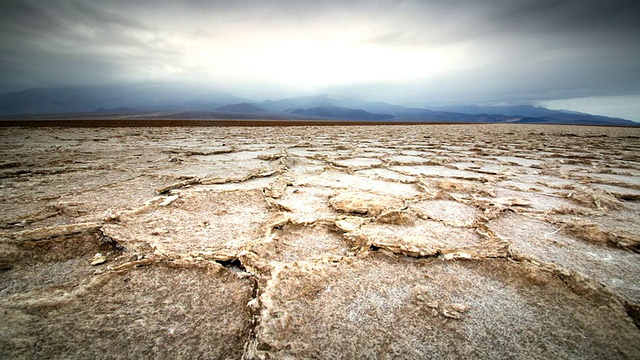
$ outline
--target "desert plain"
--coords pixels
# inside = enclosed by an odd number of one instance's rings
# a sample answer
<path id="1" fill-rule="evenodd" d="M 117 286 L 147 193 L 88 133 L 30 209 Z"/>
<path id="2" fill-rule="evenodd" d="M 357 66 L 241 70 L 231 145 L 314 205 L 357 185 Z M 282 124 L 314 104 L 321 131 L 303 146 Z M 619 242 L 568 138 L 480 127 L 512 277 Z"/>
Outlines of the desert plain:
<path id="1" fill-rule="evenodd" d="M 472 125 L 429 125 L 221 127 L 0 127 L 0 358 L 197 359 L 390 359 L 531 358 L 640 359 L 640 128 L 476 124 Z"/>

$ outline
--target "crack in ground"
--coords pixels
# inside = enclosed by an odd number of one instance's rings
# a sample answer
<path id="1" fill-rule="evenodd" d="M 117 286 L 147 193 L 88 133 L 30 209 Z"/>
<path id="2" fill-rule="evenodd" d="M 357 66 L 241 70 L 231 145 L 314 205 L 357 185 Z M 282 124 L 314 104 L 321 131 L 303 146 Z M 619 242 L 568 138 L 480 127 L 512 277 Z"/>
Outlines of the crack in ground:
<path id="1" fill-rule="evenodd" d="M 277 169 L 275 170 L 259 171 L 251 173 L 247 175 L 239 177 L 209 177 L 201 178 L 195 177 L 176 183 L 164 187 L 156 190 L 156 194 L 162 195 L 170 193 L 171 191 L 195 185 L 217 185 L 231 183 L 241 183 L 256 178 L 260 178 L 269 177 L 273 175 L 282 173 L 283 169 Z"/>

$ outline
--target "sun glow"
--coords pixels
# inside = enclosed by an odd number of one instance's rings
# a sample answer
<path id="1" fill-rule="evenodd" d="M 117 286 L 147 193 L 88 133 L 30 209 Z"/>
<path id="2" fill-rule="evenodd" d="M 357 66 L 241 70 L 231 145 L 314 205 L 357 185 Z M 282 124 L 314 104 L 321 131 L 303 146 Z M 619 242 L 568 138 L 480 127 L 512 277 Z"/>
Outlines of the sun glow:
<path id="1" fill-rule="evenodd" d="M 232 76 L 236 80 L 240 77 L 247 81 L 263 81 L 301 88 L 314 88 L 333 85 L 368 82 L 403 81 L 427 78 L 432 75 L 440 75 L 457 67 L 461 63 L 463 50 L 459 48 L 439 48 L 433 49 L 385 46 L 373 44 L 332 41 L 310 41 L 306 39 L 285 39 L 276 41 L 258 42 L 252 44 L 242 43 L 233 45 L 215 44 L 199 45 L 188 52 L 185 62 L 188 66 L 218 79 Z"/>

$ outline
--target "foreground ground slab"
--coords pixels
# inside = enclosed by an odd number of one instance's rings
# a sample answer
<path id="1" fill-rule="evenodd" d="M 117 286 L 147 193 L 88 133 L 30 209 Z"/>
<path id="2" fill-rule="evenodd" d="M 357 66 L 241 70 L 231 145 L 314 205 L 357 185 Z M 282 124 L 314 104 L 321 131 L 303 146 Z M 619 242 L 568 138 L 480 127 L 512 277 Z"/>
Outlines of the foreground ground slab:
<path id="1" fill-rule="evenodd" d="M 7 358 L 371 358 L 640 358 L 640 129 L 626 128 L 508 125 L 417 125 L 413 126 L 146 128 L 0 128 L 0 331 L 0 357 Z"/>
<path id="2" fill-rule="evenodd" d="M 640 351 L 638 331 L 626 314 L 621 304 L 605 293 L 589 290 L 577 294 L 559 278 L 534 266 L 506 260 L 476 260 L 448 262 L 437 260 L 391 259 L 385 256 L 372 255 L 367 258 L 325 263 L 299 263 L 283 266 L 268 283 L 262 297 L 262 323 L 258 329 L 256 349 L 279 358 L 297 357 L 310 358 L 374 358 L 382 357 L 411 358 L 511 358 L 516 354 L 520 357 L 586 358 L 633 357 Z"/>

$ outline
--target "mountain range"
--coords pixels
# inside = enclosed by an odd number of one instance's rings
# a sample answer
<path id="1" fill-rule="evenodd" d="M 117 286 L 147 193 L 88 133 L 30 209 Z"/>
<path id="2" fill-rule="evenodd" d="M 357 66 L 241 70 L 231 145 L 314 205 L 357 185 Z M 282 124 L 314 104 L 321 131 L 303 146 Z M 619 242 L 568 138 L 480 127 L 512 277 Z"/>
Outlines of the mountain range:
<path id="1" fill-rule="evenodd" d="M 529 105 L 509 106 L 489 106 L 467 105 L 421 108 L 349 99 L 337 99 L 325 96 L 308 96 L 258 102 L 226 93 L 203 89 L 187 89 L 175 86 L 155 85 L 154 86 L 53 88 L 47 89 L 38 88 L 0 95 L 0 119 L 106 119 L 110 118 L 129 119 L 264 119 L 291 120 L 332 120 L 380 122 L 444 122 L 475 123 L 516 123 L 636 126 L 640 124 L 629 120 L 563 110 L 554 110 Z"/>

